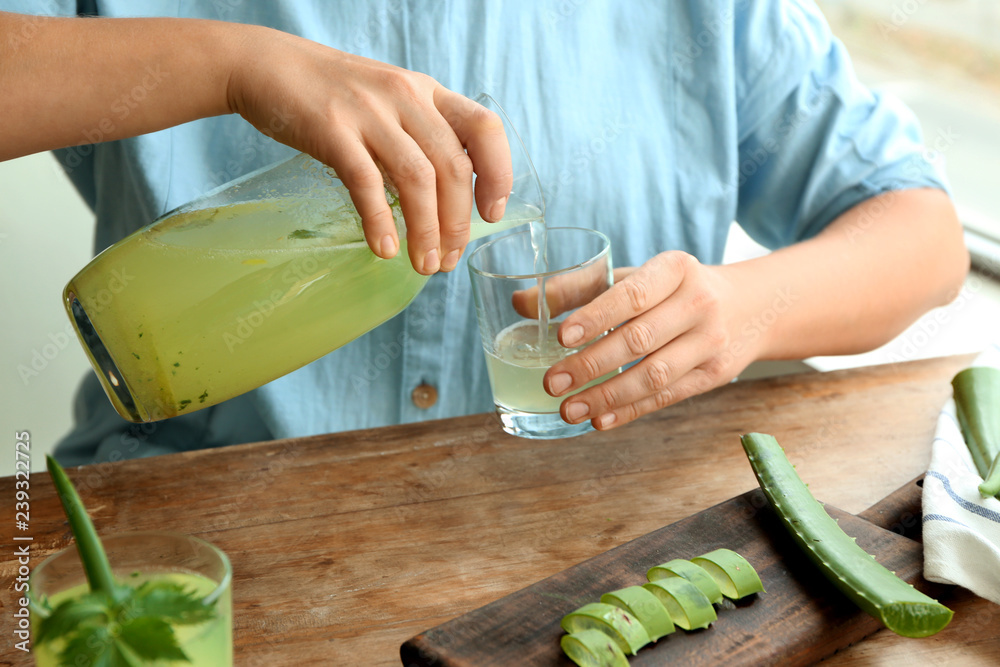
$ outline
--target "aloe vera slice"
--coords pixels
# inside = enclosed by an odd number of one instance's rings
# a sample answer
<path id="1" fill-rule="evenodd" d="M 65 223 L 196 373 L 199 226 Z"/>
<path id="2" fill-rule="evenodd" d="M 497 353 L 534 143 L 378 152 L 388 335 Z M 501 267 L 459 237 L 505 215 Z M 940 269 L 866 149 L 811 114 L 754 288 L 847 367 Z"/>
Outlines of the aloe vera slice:
<path id="1" fill-rule="evenodd" d="M 979 487 L 980 494 L 984 497 L 996 496 L 1000 491 L 1000 465 L 995 464 L 1000 454 L 1000 370 L 990 367 L 972 367 L 959 372 L 952 380 L 958 421 L 965 441 L 979 473 L 985 480 Z"/>
<path id="2" fill-rule="evenodd" d="M 671 576 L 649 582 L 642 587 L 655 594 L 667 609 L 674 623 L 685 630 L 706 628 L 718 617 L 712 604 L 702 591 L 690 581 L 681 577 Z"/>
<path id="3" fill-rule="evenodd" d="M 587 604 L 563 617 L 561 627 L 568 633 L 573 634 L 586 630 L 595 629 L 603 632 L 616 642 L 624 653 L 633 655 L 641 648 L 651 642 L 649 635 L 641 623 L 630 613 L 613 605 L 599 602 Z"/>
<path id="4" fill-rule="evenodd" d="M 675 631 L 674 624 L 669 613 L 660 600 L 654 594 L 640 586 L 633 586 L 607 593 L 601 596 L 600 601 L 620 608 L 632 614 L 644 627 L 653 642 Z"/>
<path id="5" fill-rule="evenodd" d="M 718 583 L 703 569 L 689 561 L 680 559 L 675 559 L 652 568 L 647 573 L 647 580 L 654 581 L 668 577 L 680 577 L 689 581 L 695 585 L 701 590 L 711 603 L 721 602 L 723 596 Z"/>
<path id="6" fill-rule="evenodd" d="M 560 644 L 567 657 L 580 667 L 628 667 L 628 659 L 619 646 L 605 633 L 595 629 L 589 629 L 561 636 Z"/>
<path id="7" fill-rule="evenodd" d="M 878 563 L 841 530 L 838 524 L 812 496 L 793 468 L 775 438 L 766 434 L 753 433 L 742 436 L 741 441 L 762 490 L 800 548 L 830 581 L 862 609 L 879 620 L 892 631 L 907 637 L 922 637 L 935 634 L 948 624 L 953 614 L 951 610 L 918 591 Z"/>
<path id="8" fill-rule="evenodd" d="M 702 568 L 715 580 L 724 596 L 730 599 L 736 600 L 758 592 L 765 591 L 763 585 L 756 571 L 744 557 L 730 549 L 720 548 L 690 560 Z"/>

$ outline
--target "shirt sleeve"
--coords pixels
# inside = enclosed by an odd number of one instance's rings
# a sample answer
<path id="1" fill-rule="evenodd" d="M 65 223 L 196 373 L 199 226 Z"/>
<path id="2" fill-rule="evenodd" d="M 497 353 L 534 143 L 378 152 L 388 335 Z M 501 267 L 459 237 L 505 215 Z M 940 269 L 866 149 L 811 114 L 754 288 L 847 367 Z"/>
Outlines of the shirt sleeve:
<path id="1" fill-rule="evenodd" d="M 66 17 L 86 13 L 95 13 L 86 11 L 94 4 L 92 0 L 47 0 L 43 2 L 36 0 L 0 0 L 0 11 L 39 16 L 59 16 Z"/>
<path id="2" fill-rule="evenodd" d="M 857 80 L 844 46 L 834 38 L 816 6 L 799 0 L 738 1 L 734 46 L 738 144 L 737 186 L 737 222 L 758 242 L 772 250 L 814 236 L 839 215 L 864 200 L 887 191 L 923 187 L 947 189 L 941 157 L 924 148 L 920 128 L 913 113 L 897 99 L 870 91 Z"/>

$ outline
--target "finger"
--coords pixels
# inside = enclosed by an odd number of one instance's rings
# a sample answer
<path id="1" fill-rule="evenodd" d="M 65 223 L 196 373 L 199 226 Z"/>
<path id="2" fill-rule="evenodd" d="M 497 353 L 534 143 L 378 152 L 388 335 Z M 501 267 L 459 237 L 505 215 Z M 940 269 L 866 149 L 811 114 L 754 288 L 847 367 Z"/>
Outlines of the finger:
<path id="1" fill-rule="evenodd" d="M 352 138 L 334 142 L 331 158 L 323 161 L 332 166 L 340 179 L 348 189 L 352 200 L 361 218 L 367 244 L 376 255 L 384 259 L 390 259 L 398 253 L 399 242 L 391 209 L 386 200 L 383 178 L 373 158 L 358 136 Z"/>
<path id="2" fill-rule="evenodd" d="M 606 265 L 599 263 L 583 269 L 545 279 L 545 297 L 549 312 L 549 317 L 556 317 L 566 312 L 577 308 L 592 301 L 607 290 Z M 512 296 L 512 305 L 517 313 L 523 317 L 537 319 L 538 315 L 538 287 L 534 286 L 528 289 L 515 291 Z"/>
<path id="3" fill-rule="evenodd" d="M 567 399 L 561 406 L 561 413 L 567 422 L 576 423 L 600 417 L 606 414 L 623 410 L 629 406 L 659 395 L 659 400 L 670 399 L 674 393 L 673 386 L 707 358 L 712 353 L 704 336 L 689 334 L 677 338 L 674 342 L 652 354 L 624 372 Z"/>
<path id="4" fill-rule="evenodd" d="M 608 430 L 628 423 L 644 415 L 708 391 L 729 381 L 718 377 L 705 367 L 696 367 L 676 382 L 660 391 L 621 408 L 601 414 L 593 419 L 593 426 L 599 430 Z"/>
<path id="5" fill-rule="evenodd" d="M 404 132 L 400 126 L 393 130 L 391 123 L 382 123 L 376 130 L 367 134 L 376 157 L 400 192 L 400 204 L 406 224 L 406 242 L 411 263 L 416 272 L 426 275 L 434 274 L 440 267 L 440 244 L 437 208 L 436 177 L 434 166 L 414 139 Z"/>
<path id="6" fill-rule="evenodd" d="M 510 148 L 501 117 L 470 99 L 441 87 L 435 90 L 434 97 L 435 104 L 467 150 L 477 177 L 475 184 L 475 199 L 480 216 L 486 221 L 494 222 L 502 218 L 513 183 L 513 173 Z"/>
<path id="7" fill-rule="evenodd" d="M 424 114 L 412 114 L 406 117 L 415 120 L 404 120 L 403 129 L 414 138 L 432 164 L 436 175 L 436 192 L 441 254 L 441 270 L 450 271 L 455 268 L 469 239 L 472 199 L 472 182 L 473 170 L 472 163 L 450 125 L 438 113 L 432 113 L 431 118 Z"/>
<path id="8" fill-rule="evenodd" d="M 626 277 L 636 271 L 638 267 L 619 267 L 613 269 L 613 282 L 616 283 L 620 282 Z"/>
<path id="9" fill-rule="evenodd" d="M 543 385 L 548 393 L 554 396 L 563 396 L 615 370 L 644 357 L 648 359 L 656 352 L 678 341 L 697 324 L 698 315 L 690 310 L 682 311 L 664 306 L 639 318 L 627 322 L 604 337 L 574 354 L 570 355 L 550 368 L 542 379 Z M 662 377 L 668 369 L 661 361 L 643 368 L 653 381 L 658 373 Z"/>
<path id="10" fill-rule="evenodd" d="M 675 308 L 665 303 L 656 309 L 624 324 L 597 341 L 554 365 L 546 373 L 543 379 L 544 387 L 554 396 L 560 396 L 575 390 L 614 370 L 661 349 L 692 328 L 697 323 L 698 315 L 689 309 Z"/>
<path id="11" fill-rule="evenodd" d="M 559 330 L 559 342 L 566 347 L 576 347 L 589 341 L 620 323 L 635 318 L 665 300 L 678 289 L 685 273 L 685 262 L 695 261 L 691 256 L 681 252 L 666 252 L 655 256 L 591 302 L 566 318 Z"/>

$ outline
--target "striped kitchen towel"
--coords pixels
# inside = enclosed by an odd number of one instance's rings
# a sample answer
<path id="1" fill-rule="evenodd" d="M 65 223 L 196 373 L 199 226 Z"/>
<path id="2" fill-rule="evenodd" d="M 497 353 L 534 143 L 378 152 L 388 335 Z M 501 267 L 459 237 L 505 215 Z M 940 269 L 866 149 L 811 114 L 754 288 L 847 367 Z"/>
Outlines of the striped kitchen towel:
<path id="1" fill-rule="evenodd" d="M 982 597 L 1000 605 L 1000 501 L 995 498 L 982 498 L 977 487 L 982 481 L 966 445 L 957 420 L 955 402 L 952 397 L 943 407 L 938 420 L 929 468 L 924 481 L 922 500 L 923 506 L 924 577 L 931 581 L 962 586 Z M 995 345 L 977 357 L 973 365 L 1000 367 L 1000 348 Z"/>

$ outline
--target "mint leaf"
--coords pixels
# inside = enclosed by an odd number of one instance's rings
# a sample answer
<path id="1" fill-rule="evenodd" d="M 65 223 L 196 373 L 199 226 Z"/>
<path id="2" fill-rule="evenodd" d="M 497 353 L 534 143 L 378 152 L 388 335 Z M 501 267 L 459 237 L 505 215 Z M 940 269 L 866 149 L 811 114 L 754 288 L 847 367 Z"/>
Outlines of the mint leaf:
<path id="1" fill-rule="evenodd" d="M 204 604 L 194 591 L 188 591 L 181 585 L 168 581 L 151 581 L 140 585 L 138 589 L 120 587 L 118 592 L 124 596 L 116 603 L 105 593 L 88 593 L 60 604 L 41 624 L 36 643 L 40 645 L 63 638 L 68 642 L 59 655 L 61 665 L 102 665 L 106 667 L 126 667 L 159 660 L 189 662 L 188 658 L 179 645 L 171 624 L 196 624 L 215 618 L 215 608 Z"/>
<path id="2" fill-rule="evenodd" d="M 91 667 L 141 667 L 144 663 L 139 657 L 132 654 L 114 637 L 109 627 L 105 626 L 83 627 L 68 639 L 67 645 L 60 655 L 60 664 L 66 667 L 74 667 L 78 665 L 87 665 Z"/>
<path id="3" fill-rule="evenodd" d="M 189 658 L 180 647 L 173 630 L 167 622 L 160 618 L 147 616 L 132 620 L 122 625 L 119 641 L 127 645 L 135 654 L 144 659 L 152 661 L 164 660 L 190 662 Z"/>
<path id="4" fill-rule="evenodd" d="M 135 610 L 142 616 L 155 616 L 175 624 L 194 624 L 204 622 L 215 617 L 214 607 L 206 605 L 196 593 L 175 582 L 154 580 L 142 584 L 136 591 L 132 601 Z"/>
<path id="5" fill-rule="evenodd" d="M 35 640 L 40 645 L 52 637 L 58 638 L 74 632 L 79 626 L 106 623 L 111 606 L 111 602 L 106 595 L 99 593 L 90 593 L 81 597 L 64 601 L 55 608 L 48 617 L 42 619 Z"/>

